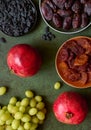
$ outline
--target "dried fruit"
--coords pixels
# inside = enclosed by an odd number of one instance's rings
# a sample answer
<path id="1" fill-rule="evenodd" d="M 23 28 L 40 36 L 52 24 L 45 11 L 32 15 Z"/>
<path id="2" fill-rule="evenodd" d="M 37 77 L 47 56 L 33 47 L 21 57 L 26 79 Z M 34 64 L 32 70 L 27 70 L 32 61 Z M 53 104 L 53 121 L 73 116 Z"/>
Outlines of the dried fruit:
<path id="1" fill-rule="evenodd" d="M 74 1 L 75 0 L 67 0 L 65 3 L 65 8 L 68 9 L 71 7 Z"/>
<path id="2" fill-rule="evenodd" d="M 75 66 L 80 66 L 85 64 L 85 62 L 86 64 L 88 60 L 88 56 L 85 54 L 81 54 L 83 55 L 79 55 L 75 58 L 74 63 Z"/>
<path id="3" fill-rule="evenodd" d="M 74 14 L 72 24 L 73 28 L 76 29 L 79 27 L 80 27 L 81 23 L 81 18 L 80 14 Z"/>
<path id="4" fill-rule="evenodd" d="M 51 41 L 51 40 L 55 38 L 55 36 L 52 32 L 51 33 L 49 28 L 48 25 L 45 29 L 45 33 L 42 35 L 42 39 L 45 40 Z"/>
<path id="5" fill-rule="evenodd" d="M 75 1 L 72 7 L 72 11 L 76 13 L 79 13 L 81 10 L 81 4 L 79 0 L 75 0 Z"/>
<path id="6" fill-rule="evenodd" d="M 44 16 L 46 20 L 50 21 L 52 19 L 53 15 L 53 14 L 52 10 L 48 4 L 44 2 L 45 3 L 42 3 L 41 9 Z"/>
<path id="7" fill-rule="evenodd" d="M 91 16 L 91 1 L 90 0 L 85 3 L 84 12 L 88 14 L 88 16 Z"/>
<path id="8" fill-rule="evenodd" d="M 63 123 L 70 124 L 74 124 L 74 125 L 82 123 L 86 117 L 88 112 L 88 108 L 86 100 L 79 94 L 78 93 L 69 91 L 70 92 L 64 92 L 60 94 L 54 102 L 53 107 L 53 111 L 55 116 L 58 121 Z"/>
<path id="9" fill-rule="evenodd" d="M 63 9 L 65 5 L 66 0 L 53 0 L 53 1 L 57 7 L 60 7 L 58 8 Z"/>
<path id="10" fill-rule="evenodd" d="M 62 19 L 63 18 L 59 17 L 59 15 L 55 13 L 53 16 L 53 19 L 52 20 L 54 25 L 59 28 L 60 27 L 62 27 Z"/>
<path id="11" fill-rule="evenodd" d="M 12 36 L 19 36 L 25 34 L 30 31 L 35 24 L 37 16 L 37 12 L 35 7 L 33 3 L 32 4 L 31 0 L 22 0 L 22 2 L 19 0 L 5 0 L 7 1 L 0 0 L 0 30 L 2 31 L 6 34 Z"/>
<path id="12" fill-rule="evenodd" d="M 66 17 L 72 15 L 73 12 L 70 10 L 64 10 L 60 9 L 56 12 L 62 17 Z"/>
<path id="13" fill-rule="evenodd" d="M 71 29 L 72 19 L 71 17 L 65 17 L 63 23 L 63 29 L 67 30 Z"/>
<path id="14" fill-rule="evenodd" d="M 82 15 L 82 19 L 81 26 L 82 28 L 86 26 L 87 25 L 89 20 L 88 21 L 88 17 L 86 13 L 83 13 Z"/>
<path id="15" fill-rule="evenodd" d="M 41 7 L 41 11 L 44 17 L 48 23 L 50 25 L 54 28 L 58 30 L 59 32 L 61 28 L 62 30 L 66 31 L 71 30 L 71 32 L 72 32 L 71 28 L 74 31 L 78 29 L 86 27 L 90 22 L 91 8 L 91 4 L 90 0 L 86 1 L 87 0 L 74 0 L 76 1 L 72 0 L 45 0 L 43 1 L 42 2 Z"/>

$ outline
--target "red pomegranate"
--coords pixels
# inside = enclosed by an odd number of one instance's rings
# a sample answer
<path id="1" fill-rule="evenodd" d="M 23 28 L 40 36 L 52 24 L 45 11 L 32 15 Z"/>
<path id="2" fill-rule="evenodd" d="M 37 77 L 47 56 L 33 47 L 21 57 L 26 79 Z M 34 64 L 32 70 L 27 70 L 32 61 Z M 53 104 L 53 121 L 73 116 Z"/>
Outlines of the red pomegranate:
<path id="1" fill-rule="evenodd" d="M 13 71 L 17 76 L 24 77 L 32 76 L 36 74 L 40 68 L 41 66 L 41 62 L 42 64 L 41 58 L 37 50 L 30 45 L 26 44 L 18 44 L 14 46 L 9 50 L 7 57 L 7 62 L 9 69 Z"/>
<path id="2" fill-rule="evenodd" d="M 53 111 L 55 116 L 57 120 L 63 123 L 70 124 L 75 124 L 73 125 L 78 124 L 80 124 L 86 117 L 88 110 L 88 108 L 86 100 L 79 94 L 75 92 L 63 92 L 63 93 L 58 96 L 58 97 L 54 102 L 53 107 Z"/>

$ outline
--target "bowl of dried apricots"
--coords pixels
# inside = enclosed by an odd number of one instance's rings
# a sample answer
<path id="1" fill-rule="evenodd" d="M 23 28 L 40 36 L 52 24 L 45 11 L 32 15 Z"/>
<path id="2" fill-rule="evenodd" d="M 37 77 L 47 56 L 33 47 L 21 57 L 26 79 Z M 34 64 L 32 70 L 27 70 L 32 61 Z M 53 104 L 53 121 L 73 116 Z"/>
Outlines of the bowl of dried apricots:
<path id="1" fill-rule="evenodd" d="M 39 0 L 39 6 L 41 15 L 46 24 L 55 31 L 56 31 L 60 33 L 67 34 L 72 34 L 80 32 L 84 30 L 91 25 L 91 2 L 90 0 L 86 1 L 88 0 L 74 0 L 76 1 L 72 0 Z"/>
<path id="2" fill-rule="evenodd" d="M 62 44 L 59 48 L 56 55 L 55 62 L 56 70 L 61 79 L 67 84 L 73 87 L 80 88 L 86 88 L 91 87 L 91 39 L 90 37 L 82 36 L 76 36 L 78 37 L 74 37 L 69 39 Z"/>

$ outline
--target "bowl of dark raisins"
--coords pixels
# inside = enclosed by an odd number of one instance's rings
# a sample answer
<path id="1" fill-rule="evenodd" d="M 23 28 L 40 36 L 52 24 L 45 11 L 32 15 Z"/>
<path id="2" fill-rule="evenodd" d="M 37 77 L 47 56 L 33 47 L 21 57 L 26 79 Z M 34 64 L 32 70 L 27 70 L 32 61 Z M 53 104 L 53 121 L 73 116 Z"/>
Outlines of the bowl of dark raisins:
<path id="1" fill-rule="evenodd" d="M 51 28 L 56 31 L 60 33 L 67 34 L 72 34 L 80 32 L 84 30 L 91 25 L 91 0 L 74 0 L 76 1 L 72 0 L 39 0 L 39 6 L 41 15 L 46 24 Z"/>
<path id="2" fill-rule="evenodd" d="M 31 31 L 35 26 L 37 19 L 37 11 L 34 3 L 30 0 L 21 0 L 23 1 L 17 0 L 4 0 L 6 1 L 0 0 L 0 31 L 1 31 L 6 34 L 10 36 L 20 36 L 25 34 Z"/>

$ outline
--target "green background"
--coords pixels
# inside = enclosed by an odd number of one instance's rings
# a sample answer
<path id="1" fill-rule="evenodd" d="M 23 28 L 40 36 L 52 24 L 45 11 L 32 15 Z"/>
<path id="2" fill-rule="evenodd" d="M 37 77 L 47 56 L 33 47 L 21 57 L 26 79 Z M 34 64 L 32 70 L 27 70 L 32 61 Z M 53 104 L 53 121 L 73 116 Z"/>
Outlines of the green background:
<path id="1" fill-rule="evenodd" d="M 30 89 L 34 91 L 36 93 L 34 94 L 42 95 L 46 104 L 47 112 L 46 118 L 44 124 L 40 126 L 39 126 L 38 130 L 90 130 L 91 128 L 91 103 L 91 88 L 83 89 L 79 89 L 73 88 L 65 84 L 59 77 L 56 71 L 55 66 L 55 56 L 58 49 L 63 42 L 70 38 L 77 36 L 83 36 L 81 35 L 87 36 L 91 36 L 91 27 L 87 28 L 86 30 L 76 34 L 72 35 L 66 35 L 55 32 L 54 31 L 50 29 L 51 32 L 55 34 L 56 38 L 54 40 L 50 41 L 43 41 L 41 37 L 44 32 L 46 25 L 42 19 L 39 10 L 38 1 L 34 1 L 35 4 L 38 12 L 38 17 L 37 22 L 35 27 L 32 31 L 27 34 L 23 36 L 17 37 L 12 37 L 8 36 L 1 32 L 0 33 L 0 37 L 5 37 L 7 41 L 7 43 L 0 42 L 0 86 L 7 86 L 8 90 L 6 94 L 4 96 L 0 96 L 0 104 L 3 105 L 7 105 L 10 98 L 10 97 L 15 96 L 19 97 L 21 99 L 26 96 L 24 94 L 25 90 Z M 81 93 L 88 101 L 89 111 L 87 116 L 83 123 L 82 123 L 79 125 L 68 125 L 58 122 L 55 117 L 52 110 L 52 106 L 54 101 L 60 93 L 64 92 L 65 91 L 75 91 Z M 15 45 L 20 43 L 24 43 L 29 44 L 38 49 L 42 57 L 42 65 L 40 70 L 35 76 L 26 78 L 22 78 L 18 77 L 15 75 L 11 74 L 7 66 L 7 54 L 10 48 Z M 62 85 L 61 89 L 57 90 L 54 89 L 54 83 L 57 81 L 61 81 Z"/>

